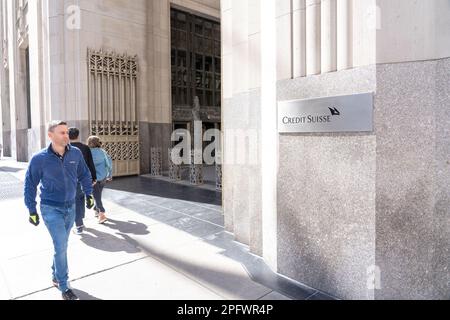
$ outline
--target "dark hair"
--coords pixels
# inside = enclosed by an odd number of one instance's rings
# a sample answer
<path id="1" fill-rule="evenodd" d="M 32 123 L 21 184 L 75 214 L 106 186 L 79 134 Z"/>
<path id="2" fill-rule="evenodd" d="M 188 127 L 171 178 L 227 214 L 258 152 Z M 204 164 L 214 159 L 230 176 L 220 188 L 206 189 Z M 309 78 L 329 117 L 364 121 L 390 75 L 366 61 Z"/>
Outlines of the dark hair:
<path id="1" fill-rule="evenodd" d="M 78 139 L 80 133 L 79 129 L 75 128 L 76 127 L 73 127 L 69 128 L 69 136 L 70 140 L 74 140 Z"/>
<path id="2" fill-rule="evenodd" d="M 57 121 L 51 121 L 48 126 L 48 132 L 54 132 L 54 129 L 59 126 L 62 125 L 68 126 L 67 125 L 67 123 L 63 121 L 59 121 L 59 120 Z"/>

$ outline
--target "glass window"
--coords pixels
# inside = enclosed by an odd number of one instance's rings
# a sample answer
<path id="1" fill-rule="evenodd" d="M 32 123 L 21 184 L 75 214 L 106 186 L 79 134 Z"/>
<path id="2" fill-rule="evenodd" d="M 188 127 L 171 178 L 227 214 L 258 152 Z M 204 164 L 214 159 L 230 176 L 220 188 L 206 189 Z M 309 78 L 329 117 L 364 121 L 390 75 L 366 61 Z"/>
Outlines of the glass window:
<path id="1" fill-rule="evenodd" d="M 173 49 L 171 51 L 171 66 L 174 66 L 175 68 L 176 64 L 176 51 L 177 50 Z"/>
<path id="2" fill-rule="evenodd" d="M 214 24 L 214 37 L 215 39 L 220 41 L 221 36 L 220 25 L 218 24 Z"/>
<path id="3" fill-rule="evenodd" d="M 216 22 L 174 9 L 171 9 L 171 47 L 172 105 L 192 105 L 192 95 L 198 95 L 201 106 L 220 106 L 221 75 L 220 42 L 220 24 Z"/>
<path id="4" fill-rule="evenodd" d="M 203 35 L 203 24 L 201 19 L 197 18 L 196 20 L 195 18 L 195 33 L 199 35 Z"/>
<path id="5" fill-rule="evenodd" d="M 215 105 L 213 103 L 213 95 L 212 91 L 208 90 L 206 90 L 206 106 L 211 106 Z"/>
<path id="6" fill-rule="evenodd" d="M 219 75 L 216 75 L 215 82 L 215 90 L 220 91 L 221 91 L 221 79 Z"/>
<path id="7" fill-rule="evenodd" d="M 204 50 L 203 45 L 204 47 L 203 38 L 196 36 L 195 37 L 195 51 L 201 53 L 204 51 Z"/>
<path id="8" fill-rule="evenodd" d="M 183 86 L 183 87 L 188 85 L 187 80 L 187 71 L 186 69 L 178 72 L 177 77 L 178 77 L 178 81 L 176 82 L 178 86 Z"/>
<path id="9" fill-rule="evenodd" d="M 220 92 L 216 92 L 215 95 L 215 104 L 213 105 L 217 106 L 220 106 L 221 104 L 221 94 Z"/>
<path id="10" fill-rule="evenodd" d="M 171 28 L 172 30 L 177 27 L 177 25 L 176 12 L 172 11 L 171 12 L 170 18 L 171 18 L 170 22 L 171 24 Z"/>
<path id="11" fill-rule="evenodd" d="M 221 59 L 216 57 L 214 60 L 215 62 L 215 73 L 216 73 L 220 74 L 221 72 Z"/>
<path id="12" fill-rule="evenodd" d="M 207 73 L 206 72 L 205 77 L 204 87 L 208 89 L 212 89 L 212 87 L 213 77 L 211 73 Z"/>
<path id="13" fill-rule="evenodd" d="M 214 52 L 215 56 L 221 56 L 221 47 L 220 42 L 216 41 L 214 43 Z"/>
<path id="14" fill-rule="evenodd" d="M 172 30 L 171 33 L 171 47 L 176 47 L 177 43 L 177 32 L 174 30 Z"/>
<path id="15" fill-rule="evenodd" d="M 196 64 L 196 70 L 203 70 L 203 56 L 198 54 L 195 55 L 196 59 L 195 66 Z"/>
<path id="16" fill-rule="evenodd" d="M 203 73 L 201 72 L 196 72 L 196 88 L 203 88 Z"/>
<path id="17" fill-rule="evenodd" d="M 212 62 L 213 60 L 211 56 L 206 56 L 205 59 L 205 71 L 210 72 L 214 71 L 213 70 Z"/>
<path id="18" fill-rule="evenodd" d="M 209 39 L 205 39 L 203 44 L 204 46 L 204 50 L 205 54 L 212 55 L 213 55 L 213 41 Z"/>
<path id="19" fill-rule="evenodd" d="M 176 74 L 176 70 L 175 72 L 173 68 L 172 70 L 171 75 L 172 80 L 171 78 L 172 82 L 172 87 L 175 87 L 177 85 L 176 81 L 177 77 Z"/>
<path id="20" fill-rule="evenodd" d="M 196 95 L 199 99 L 200 105 L 203 106 L 205 105 L 205 103 L 204 99 L 203 90 L 196 90 Z"/>
<path id="21" fill-rule="evenodd" d="M 186 14 L 179 12 L 177 15 L 177 28 L 183 30 L 187 29 L 186 28 Z"/>
<path id="22" fill-rule="evenodd" d="M 178 31 L 177 36 L 177 41 L 179 50 L 180 49 L 186 50 L 187 48 L 187 37 L 186 32 L 182 31 Z"/>
<path id="23" fill-rule="evenodd" d="M 186 105 L 188 104 L 187 95 L 187 90 L 186 88 L 182 88 L 181 90 L 180 88 L 180 104 L 182 105 Z"/>
<path id="24" fill-rule="evenodd" d="M 186 63 L 186 52 L 184 51 L 178 51 L 178 67 L 186 68 L 187 64 Z"/>
<path id="25" fill-rule="evenodd" d="M 212 23 L 208 22 L 205 22 L 204 27 L 205 35 L 204 33 L 205 37 L 212 38 L 213 36 L 213 28 Z"/>

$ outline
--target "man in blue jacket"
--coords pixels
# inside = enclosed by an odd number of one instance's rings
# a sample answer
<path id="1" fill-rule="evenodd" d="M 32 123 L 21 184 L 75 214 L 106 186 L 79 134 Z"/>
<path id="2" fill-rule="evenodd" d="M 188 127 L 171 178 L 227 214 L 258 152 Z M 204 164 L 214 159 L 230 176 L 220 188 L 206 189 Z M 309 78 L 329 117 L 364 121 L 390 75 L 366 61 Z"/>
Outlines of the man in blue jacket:
<path id="1" fill-rule="evenodd" d="M 54 247 L 54 258 L 52 267 L 53 275 L 53 283 L 62 293 L 63 300 L 78 300 L 78 298 L 68 286 L 68 270 L 67 253 L 68 239 L 75 220 L 75 200 L 78 180 L 80 182 L 86 197 L 86 207 L 91 209 L 94 205 L 92 182 L 91 174 L 83 158 L 81 151 L 69 144 L 69 131 L 66 122 L 51 122 L 48 128 L 48 135 L 51 141 L 50 146 L 33 156 L 29 165 L 25 181 L 25 203 L 30 212 L 29 222 L 35 226 L 39 225 L 36 197 L 37 188 L 40 183 L 40 209 L 43 220 L 52 238 Z"/>

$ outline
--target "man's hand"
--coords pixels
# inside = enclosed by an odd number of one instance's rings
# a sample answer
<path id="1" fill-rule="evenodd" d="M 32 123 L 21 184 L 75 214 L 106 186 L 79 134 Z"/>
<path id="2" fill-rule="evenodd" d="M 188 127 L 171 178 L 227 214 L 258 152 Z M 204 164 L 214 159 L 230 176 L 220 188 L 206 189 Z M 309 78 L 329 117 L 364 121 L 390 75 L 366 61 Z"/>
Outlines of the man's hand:
<path id="1" fill-rule="evenodd" d="M 92 209 L 94 207 L 94 203 L 95 204 L 93 195 L 88 195 L 90 196 L 86 196 L 86 208 L 88 209 Z"/>
<path id="2" fill-rule="evenodd" d="M 32 225 L 37 226 L 38 226 L 40 222 L 39 215 L 36 213 L 31 213 L 29 217 L 29 221 Z"/>

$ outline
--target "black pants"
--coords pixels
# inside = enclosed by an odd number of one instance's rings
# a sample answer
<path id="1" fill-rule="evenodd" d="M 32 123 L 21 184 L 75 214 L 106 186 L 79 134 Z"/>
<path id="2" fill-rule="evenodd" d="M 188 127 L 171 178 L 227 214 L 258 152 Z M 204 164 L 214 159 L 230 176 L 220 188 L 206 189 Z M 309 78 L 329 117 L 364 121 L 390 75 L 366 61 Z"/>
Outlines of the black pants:
<path id="1" fill-rule="evenodd" d="M 103 207 L 102 198 L 102 193 L 104 188 L 106 184 L 106 180 L 102 180 L 104 181 L 99 181 L 95 184 L 93 194 L 95 201 L 95 205 L 96 209 L 100 212 L 105 212 L 105 208 Z"/>
<path id="2" fill-rule="evenodd" d="M 76 214 L 75 221 L 76 227 L 84 226 L 83 225 L 83 220 L 85 217 L 85 196 L 82 190 L 80 183 L 79 182 L 77 186 L 76 203 Z"/>

